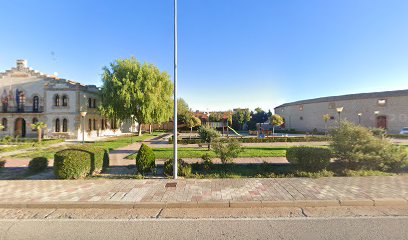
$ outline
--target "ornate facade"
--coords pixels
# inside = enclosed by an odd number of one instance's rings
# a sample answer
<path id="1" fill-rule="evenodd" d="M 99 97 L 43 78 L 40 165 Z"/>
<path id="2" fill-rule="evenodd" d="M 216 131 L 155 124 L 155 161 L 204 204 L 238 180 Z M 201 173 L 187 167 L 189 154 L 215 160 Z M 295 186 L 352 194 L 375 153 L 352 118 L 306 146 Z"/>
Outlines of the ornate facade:
<path id="1" fill-rule="evenodd" d="M 94 85 L 85 85 L 72 81 L 44 74 L 27 67 L 27 61 L 23 60 L 17 60 L 17 66 L 0 74 L 0 83 L 1 103 L 0 122 L 4 127 L 0 132 L 0 136 L 36 137 L 37 133 L 36 130 L 31 129 L 31 124 L 40 121 L 47 124 L 47 128 L 43 132 L 45 138 L 59 138 L 82 139 L 82 132 L 84 128 L 85 140 L 94 139 L 98 137 L 115 135 L 124 131 L 123 125 L 119 124 L 112 120 L 104 118 L 98 113 L 97 108 L 100 102 L 98 91 L 100 90 Z M 81 112 L 87 112 L 84 118 L 81 117 Z"/>

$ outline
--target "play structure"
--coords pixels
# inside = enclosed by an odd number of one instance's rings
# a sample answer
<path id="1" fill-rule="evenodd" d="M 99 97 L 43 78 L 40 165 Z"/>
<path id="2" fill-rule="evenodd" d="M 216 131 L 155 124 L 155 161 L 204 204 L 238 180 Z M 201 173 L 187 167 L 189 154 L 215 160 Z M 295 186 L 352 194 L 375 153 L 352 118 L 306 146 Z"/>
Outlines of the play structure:
<path id="1" fill-rule="evenodd" d="M 236 135 L 241 136 L 243 136 L 237 132 L 232 128 L 229 126 L 227 126 L 229 129 L 233 131 Z"/>
<path id="2" fill-rule="evenodd" d="M 229 134 L 229 130 L 230 130 L 235 134 L 238 136 L 243 136 L 240 134 L 235 130 L 229 126 L 227 125 L 223 125 L 222 127 L 222 131 L 223 135 L 226 134 L 228 138 Z"/>

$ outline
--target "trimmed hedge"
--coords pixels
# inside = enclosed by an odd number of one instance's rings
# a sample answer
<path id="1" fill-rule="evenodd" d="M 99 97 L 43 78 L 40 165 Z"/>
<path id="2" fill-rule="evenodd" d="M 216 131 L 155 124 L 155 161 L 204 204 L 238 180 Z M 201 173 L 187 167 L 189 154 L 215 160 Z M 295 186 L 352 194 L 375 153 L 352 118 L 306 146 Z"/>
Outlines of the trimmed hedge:
<path id="1" fill-rule="evenodd" d="M 29 171 L 33 173 L 35 173 L 43 171 L 47 169 L 48 165 L 48 159 L 45 157 L 37 157 L 30 160 L 28 167 Z"/>
<path id="2" fill-rule="evenodd" d="M 183 160 L 182 159 L 178 159 L 178 166 L 177 164 L 178 170 L 178 176 L 187 176 L 191 175 L 192 171 L 192 166 Z M 168 159 L 164 164 L 164 171 L 165 175 L 169 176 L 173 176 L 173 165 L 174 159 Z"/>
<path id="3" fill-rule="evenodd" d="M 145 144 L 142 144 L 140 148 L 136 157 L 136 162 L 137 170 L 140 174 L 144 175 L 145 173 L 150 172 L 155 168 L 155 155 L 153 151 L 150 147 Z"/>
<path id="4" fill-rule="evenodd" d="M 105 168 L 109 166 L 109 155 L 107 150 L 101 147 L 90 145 L 79 145 L 57 152 L 54 156 L 54 172 L 57 178 L 64 179 L 76 179 L 85 177 L 92 174 L 101 172 Z"/>
<path id="5" fill-rule="evenodd" d="M 247 138 L 243 137 L 239 137 L 233 138 L 243 143 L 255 143 L 276 142 L 323 142 L 328 141 L 331 139 L 329 137 L 323 136 L 307 136 L 303 137 L 269 137 L 263 138 L 251 137 Z M 201 139 L 179 139 L 178 142 L 180 144 L 198 144 L 203 143 Z M 173 143 L 173 139 L 169 137 L 169 144 Z"/>
<path id="6" fill-rule="evenodd" d="M 288 148 L 286 153 L 286 157 L 289 163 L 296 165 L 300 170 L 305 171 L 310 171 L 315 172 L 320 171 L 326 168 L 330 163 L 332 153 L 330 149 L 326 148 L 316 147 L 301 146 L 295 147 Z"/>

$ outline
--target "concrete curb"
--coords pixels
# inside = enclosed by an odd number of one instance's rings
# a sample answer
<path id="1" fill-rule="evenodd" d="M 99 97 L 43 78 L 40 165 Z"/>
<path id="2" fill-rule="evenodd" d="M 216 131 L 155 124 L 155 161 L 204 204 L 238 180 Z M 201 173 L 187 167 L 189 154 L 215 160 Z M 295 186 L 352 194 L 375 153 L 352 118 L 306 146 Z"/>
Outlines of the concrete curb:
<path id="1" fill-rule="evenodd" d="M 263 208 L 286 207 L 320 207 L 361 206 L 408 206 L 408 200 L 401 198 L 381 198 L 379 199 L 357 199 L 323 200 L 293 200 L 283 201 L 279 200 L 275 201 L 238 201 L 234 200 L 214 202 L 133 202 L 69 202 L 0 202 L 0 208 L 37 208 L 68 209 L 72 208 L 83 209 L 87 208 L 104 209 L 117 209 L 148 208 L 152 209 L 175 208 Z"/>

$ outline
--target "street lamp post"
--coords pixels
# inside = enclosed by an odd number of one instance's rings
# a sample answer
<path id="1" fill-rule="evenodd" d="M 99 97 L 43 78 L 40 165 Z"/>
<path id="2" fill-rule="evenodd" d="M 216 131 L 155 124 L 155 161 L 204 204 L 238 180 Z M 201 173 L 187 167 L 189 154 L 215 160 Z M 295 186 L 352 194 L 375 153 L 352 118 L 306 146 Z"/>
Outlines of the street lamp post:
<path id="1" fill-rule="evenodd" d="M 341 112 L 343 111 L 344 107 L 339 107 L 337 108 L 336 109 L 336 110 L 338 114 L 338 120 L 340 126 L 341 116 Z"/>
<path id="2" fill-rule="evenodd" d="M 178 23 L 177 20 L 178 16 L 177 9 L 177 0 L 174 0 L 174 125 L 173 142 L 174 154 L 173 173 L 174 177 L 172 178 L 177 179 L 178 173 L 178 162 L 177 141 L 177 76 L 178 78 L 177 71 L 178 58 L 177 51 L 178 51 L 177 46 L 178 42 L 177 44 L 178 38 L 177 40 L 178 31 L 177 27 Z"/>
<path id="3" fill-rule="evenodd" d="M 87 113 L 86 111 L 82 111 L 80 112 L 82 119 L 82 144 L 84 144 L 85 132 L 85 117 Z"/>
<path id="4" fill-rule="evenodd" d="M 362 113 L 358 113 L 358 124 L 361 125 L 361 121 Z"/>

